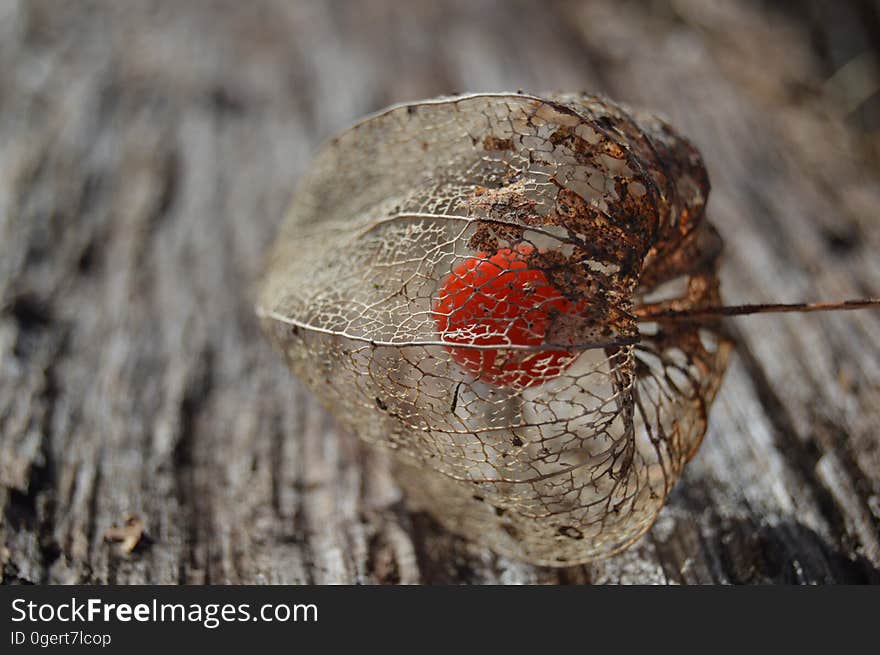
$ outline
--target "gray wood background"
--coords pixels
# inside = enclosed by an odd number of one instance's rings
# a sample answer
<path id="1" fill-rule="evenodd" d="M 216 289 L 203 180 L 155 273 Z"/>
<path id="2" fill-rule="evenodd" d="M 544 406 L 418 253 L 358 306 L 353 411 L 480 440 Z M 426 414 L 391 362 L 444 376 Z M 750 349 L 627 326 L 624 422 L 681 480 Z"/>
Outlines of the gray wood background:
<path id="1" fill-rule="evenodd" d="M 408 512 L 382 458 L 343 433 L 289 374 L 261 338 L 251 303 L 262 260 L 294 187 L 319 142 L 361 115 L 392 102 L 468 90 L 592 90 L 663 112 L 701 147 L 713 179 L 710 213 L 727 241 L 724 281 L 728 301 L 792 301 L 880 295 L 878 11 L 872 3 L 797 3 L 770 10 L 754 2 L 415 2 L 0 2 L 0 562 L 3 582 L 102 583 L 527 583 L 880 582 L 880 312 L 732 319 L 740 343 L 712 416 L 709 435 L 652 532 L 627 553 L 587 566 L 554 571 L 500 558 L 439 529 L 429 517 Z M 131 516 L 146 532 L 127 545 L 106 540 Z"/>

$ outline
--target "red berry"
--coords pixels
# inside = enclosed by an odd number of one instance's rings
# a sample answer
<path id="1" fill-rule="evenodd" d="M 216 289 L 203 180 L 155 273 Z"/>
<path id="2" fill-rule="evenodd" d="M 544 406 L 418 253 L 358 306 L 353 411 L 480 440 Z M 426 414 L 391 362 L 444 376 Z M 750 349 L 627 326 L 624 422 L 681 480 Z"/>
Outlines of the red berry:
<path id="1" fill-rule="evenodd" d="M 532 246 L 522 245 L 514 249 L 502 249 L 491 256 L 479 253 L 455 267 L 440 288 L 434 307 L 434 319 L 441 337 L 445 341 L 473 345 L 504 345 L 539 346 L 544 343 L 547 330 L 554 315 L 578 312 L 577 304 L 567 299 L 549 283 L 541 270 L 529 267 L 526 260 L 533 251 Z M 452 356 L 459 365 L 483 381 L 498 386 L 523 388 L 539 384 L 562 373 L 574 360 L 574 354 L 565 350 L 536 350 L 459 348 L 448 347 Z"/>

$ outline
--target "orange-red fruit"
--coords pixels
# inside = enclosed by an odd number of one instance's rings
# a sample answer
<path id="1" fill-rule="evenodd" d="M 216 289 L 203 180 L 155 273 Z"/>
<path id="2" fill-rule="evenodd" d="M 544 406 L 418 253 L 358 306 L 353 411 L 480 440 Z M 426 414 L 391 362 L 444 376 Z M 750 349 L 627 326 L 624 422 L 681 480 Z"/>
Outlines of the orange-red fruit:
<path id="1" fill-rule="evenodd" d="M 522 245 L 514 249 L 501 249 L 491 256 L 479 253 L 456 266 L 440 287 L 434 306 L 434 318 L 441 340 L 478 346 L 495 345 L 539 346 L 544 344 L 547 330 L 556 315 L 578 312 L 577 305 L 563 296 L 546 278 L 541 270 L 529 268 L 526 260 L 533 250 L 532 246 Z M 564 350 L 481 349 L 449 347 L 449 351 L 457 363 L 482 381 L 501 387 L 524 388 L 539 384 L 562 373 L 574 359 L 574 354 Z"/>

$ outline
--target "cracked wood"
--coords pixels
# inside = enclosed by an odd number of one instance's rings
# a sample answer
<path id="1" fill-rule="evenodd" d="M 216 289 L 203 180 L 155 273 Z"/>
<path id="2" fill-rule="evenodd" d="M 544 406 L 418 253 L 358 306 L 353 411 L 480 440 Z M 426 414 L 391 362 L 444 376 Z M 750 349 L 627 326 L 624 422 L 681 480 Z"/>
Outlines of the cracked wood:
<path id="1" fill-rule="evenodd" d="M 439 529 L 427 516 L 407 511 L 384 459 L 342 433 L 270 352 L 253 316 L 253 286 L 296 181 L 319 142 L 357 117 L 386 104 L 461 90 L 590 88 L 664 113 L 701 148 L 714 183 L 708 210 L 727 243 L 721 275 L 728 301 L 757 302 L 830 299 L 870 295 L 880 289 L 878 170 L 829 97 L 815 92 L 830 72 L 810 48 L 811 28 L 840 41 L 832 23 L 790 12 L 768 18 L 748 3 L 726 3 L 722 10 L 691 0 L 649 15 L 617 2 L 494 5 L 488 12 L 461 1 L 441 10 L 430 3 L 373 3 L 374 19 L 365 22 L 356 4 L 260 2 L 260 11 L 229 1 L 216 7 L 166 2 L 163 11 L 104 3 L 4 2 L 0 4 L 0 558 L 3 582 L 172 583 L 332 583 L 880 582 L 879 318 L 875 312 L 731 319 L 738 343 L 703 445 L 650 534 L 625 554 L 591 565 L 550 571 L 495 556 Z M 130 552 L 104 537 L 129 516 L 143 522 L 145 539 Z"/>

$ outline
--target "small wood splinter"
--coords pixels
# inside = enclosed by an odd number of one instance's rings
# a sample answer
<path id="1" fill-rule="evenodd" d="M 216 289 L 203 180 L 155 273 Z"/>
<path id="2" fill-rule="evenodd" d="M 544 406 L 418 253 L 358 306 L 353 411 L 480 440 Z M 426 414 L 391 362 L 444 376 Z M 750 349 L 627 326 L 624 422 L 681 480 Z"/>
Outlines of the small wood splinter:
<path id="1" fill-rule="evenodd" d="M 130 554 L 141 544 L 145 537 L 145 527 L 143 521 L 136 515 L 127 513 L 122 526 L 112 526 L 104 532 L 104 540 L 107 542 L 119 542 L 122 550 L 126 554 Z"/>

